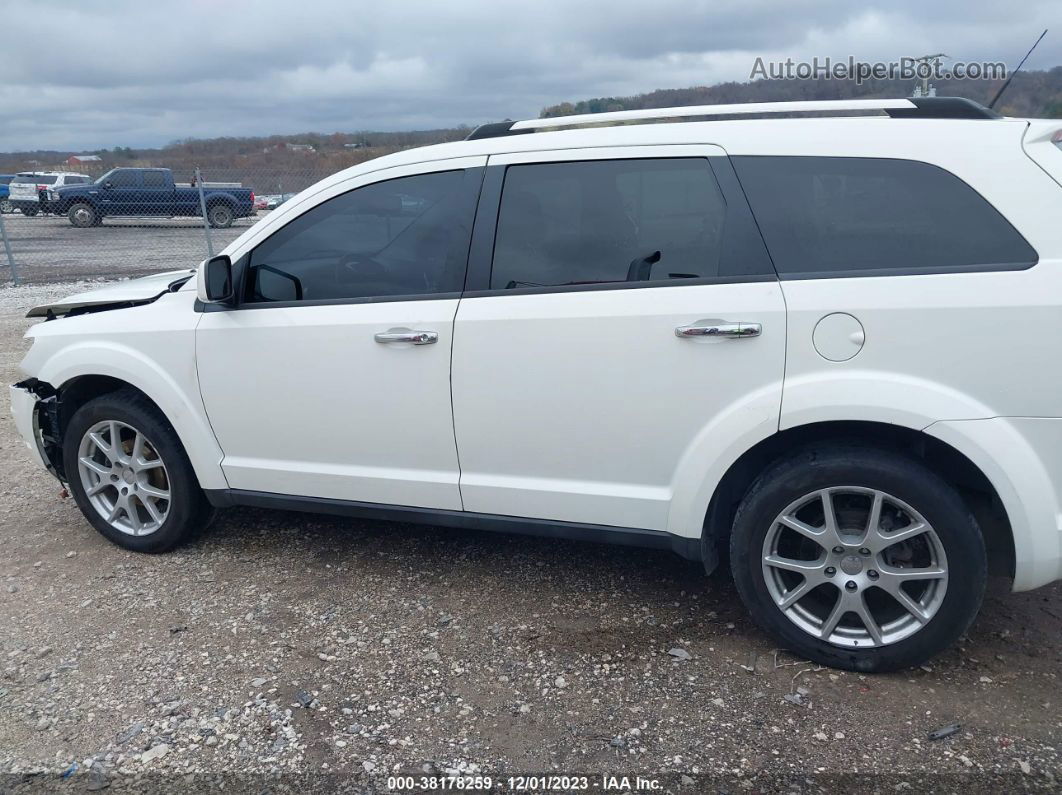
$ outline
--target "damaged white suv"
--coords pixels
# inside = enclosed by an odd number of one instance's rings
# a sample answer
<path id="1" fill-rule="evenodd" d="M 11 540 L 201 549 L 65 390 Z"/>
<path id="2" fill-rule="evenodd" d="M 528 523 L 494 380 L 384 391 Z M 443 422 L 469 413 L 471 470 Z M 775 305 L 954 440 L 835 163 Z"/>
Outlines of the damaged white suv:
<path id="1" fill-rule="evenodd" d="M 487 125 L 462 142 L 400 152 L 338 173 L 297 195 L 197 271 L 141 279 L 35 309 L 23 379 L 11 391 L 15 418 L 31 452 L 69 487 L 89 522 L 114 543 L 146 553 L 168 550 L 202 527 L 215 507 L 254 505 L 670 548 L 710 569 L 727 560 L 748 610 L 788 648 L 817 662 L 871 672 L 918 664 L 963 634 L 979 609 L 989 568 L 1009 576 L 1020 591 L 1062 578 L 1062 379 L 1053 363 L 1062 334 L 1062 123 L 1001 118 L 968 100 L 899 100 L 651 110 Z M 821 114 L 816 118 L 711 118 L 780 112 Z M 683 123 L 603 124 L 693 118 Z"/>

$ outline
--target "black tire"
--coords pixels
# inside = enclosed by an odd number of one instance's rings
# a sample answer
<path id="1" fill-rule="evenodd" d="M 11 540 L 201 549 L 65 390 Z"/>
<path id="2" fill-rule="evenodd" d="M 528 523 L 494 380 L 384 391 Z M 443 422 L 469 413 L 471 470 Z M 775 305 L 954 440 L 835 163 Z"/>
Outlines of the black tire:
<path id="1" fill-rule="evenodd" d="M 153 404 L 141 393 L 131 388 L 125 388 L 90 400 L 76 411 L 67 426 L 63 442 L 63 462 L 71 493 L 85 517 L 106 538 L 121 547 L 138 552 L 153 553 L 165 552 L 189 540 L 208 525 L 213 518 L 214 512 L 199 485 L 186 453 L 172 426 Z M 89 501 L 79 470 L 79 447 L 87 431 L 98 423 L 106 420 L 116 420 L 140 431 L 150 442 L 165 465 L 170 496 L 167 514 L 158 529 L 146 535 L 133 535 L 112 526 Z"/>
<path id="2" fill-rule="evenodd" d="M 14 212 L 15 208 L 8 199 L 2 199 L 0 202 L 0 213 L 9 214 Z"/>
<path id="3" fill-rule="evenodd" d="M 99 216 L 94 207 L 86 202 L 76 202 L 70 206 L 66 214 L 71 224 L 78 228 L 87 228 L 99 225 Z"/>
<path id="4" fill-rule="evenodd" d="M 951 645 L 969 628 L 981 605 L 986 585 L 987 567 L 984 540 L 978 524 L 956 491 L 923 463 L 902 453 L 856 444 L 832 444 L 807 448 L 770 466 L 750 488 L 736 512 L 731 539 L 731 562 L 736 588 L 754 620 L 792 652 L 822 665 L 863 672 L 884 672 L 919 665 Z M 863 649 L 823 641 L 795 623 L 775 604 L 762 565 L 765 539 L 784 510 L 804 496 L 829 487 L 853 487 L 879 490 L 906 503 L 932 526 L 946 555 L 948 578 L 943 598 L 932 617 L 912 634 L 888 644 Z M 837 585 L 827 584 L 819 593 L 824 599 L 850 577 L 835 567 Z M 866 560 L 867 571 L 872 572 L 876 557 Z M 874 588 L 871 582 L 866 589 L 867 594 Z"/>
<path id="5" fill-rule="evenodd" d="M 225 203 L 218 203 L 208 207 L 208 220 L 211 227 L 218 228 L 226 228 L 231 227 L 235 219 L 235 215 L 231 206 Z"/>
<path id="6" fill-rule="evenodd" d="M 38 208 L 25 207 L 21 209 L 22 214 L 27 217 L 32 217 L 38 215 Z"/>

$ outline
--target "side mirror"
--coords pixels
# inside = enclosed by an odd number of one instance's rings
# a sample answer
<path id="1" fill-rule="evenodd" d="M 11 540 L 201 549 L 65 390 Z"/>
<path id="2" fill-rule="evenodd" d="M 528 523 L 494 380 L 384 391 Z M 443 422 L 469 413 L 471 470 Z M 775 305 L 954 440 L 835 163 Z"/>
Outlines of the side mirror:
<path id="1" fill-rule="evenodd" d="M 198 297 L 205 303 L 230 304 L 234 302 L 234 289 L 231 259 L 226 255 L 219 255 L 208 260 L 203 266 L 199 275 L 198 288 Z"/>
<path id="2" fill-rule="evenodd" d="M 104 188 L 109 189 L 113 188 L 113 182 L 109 180 L 104 183 Z"/>

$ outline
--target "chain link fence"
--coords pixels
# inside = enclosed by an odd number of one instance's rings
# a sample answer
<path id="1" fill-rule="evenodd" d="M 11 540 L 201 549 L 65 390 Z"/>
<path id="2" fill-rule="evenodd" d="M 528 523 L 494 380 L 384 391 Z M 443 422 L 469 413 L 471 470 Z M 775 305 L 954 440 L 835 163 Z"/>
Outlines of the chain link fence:
<path id="1" fill-rule="evenodd" d="M 0 195 L 0 283 L 53 283 L 86 279 L 126 277 L 194 267 L 211 252 L 221 251 L 226 245 L 297 193 L 337 170 L 309 155 L 272 168 L 229 166 L 170 168 L 142 165 L 104 169 L 38 168 L 16 174 L 7 186 L 8 196 Z"/>

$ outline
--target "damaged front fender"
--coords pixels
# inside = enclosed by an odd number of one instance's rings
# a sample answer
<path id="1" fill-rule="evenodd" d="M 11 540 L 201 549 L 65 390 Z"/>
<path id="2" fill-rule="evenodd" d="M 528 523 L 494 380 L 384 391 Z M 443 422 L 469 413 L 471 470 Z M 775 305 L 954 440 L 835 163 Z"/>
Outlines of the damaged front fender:
<path id="1" fill-rule="evenodd" d="M 62 482 L 67 482 L 62 459 L 62 450 L 59 394 L 52 385 L 34 378 L 30 378 L 10 386 L 12 412 L 19 432 L 32 452 L 36 453 L 40 463 Z"/>

